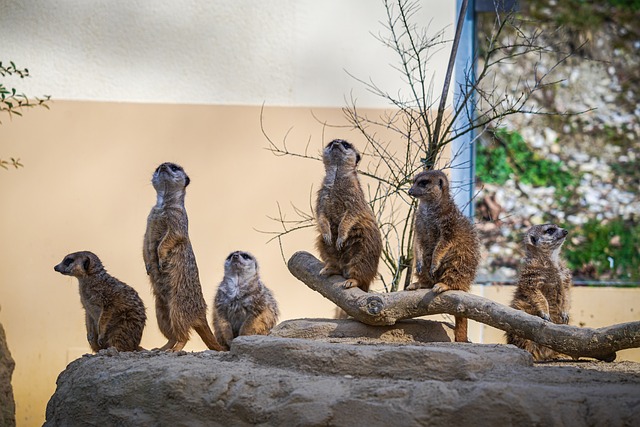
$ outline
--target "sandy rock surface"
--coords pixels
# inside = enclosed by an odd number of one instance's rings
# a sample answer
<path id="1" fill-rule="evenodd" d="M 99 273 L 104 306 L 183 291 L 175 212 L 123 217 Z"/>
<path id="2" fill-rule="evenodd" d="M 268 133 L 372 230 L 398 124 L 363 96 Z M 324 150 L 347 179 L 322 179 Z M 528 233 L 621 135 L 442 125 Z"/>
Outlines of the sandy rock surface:
<path id="1" fill-rule="evenodd" d="M 349 320 L 329 321 L 304 319 L 298 322 L 308 338 L 251 336 L 234 339 L 230 352 L 168 353 L 153 351 L 118 353 L 112 349 L 85 356 L 71 363 L 58 379 L 56 391 L 48 404 L 45 425 L 255 425 L 371 425 L 564 425 L 632 425 L 640 419 L 640 364 L 628 362 L 606 364 L 602 362 L 559 362 L 534 365 L 529 354 L 511 346 L 458 343 L 382 342 L 352 343 L 331 340 L 351 338 L 325 336 L 349 330 Z M 276 329 L 276 334 L 293 334 L 294 324 Z M 376 335 L 377 328 L 357 324 L 355 328 L 372 328 L 369 334 Z M 411 333 L 395 331 L 392 338 Z M 313 337 L 309 330 L 325 331 Z"/>

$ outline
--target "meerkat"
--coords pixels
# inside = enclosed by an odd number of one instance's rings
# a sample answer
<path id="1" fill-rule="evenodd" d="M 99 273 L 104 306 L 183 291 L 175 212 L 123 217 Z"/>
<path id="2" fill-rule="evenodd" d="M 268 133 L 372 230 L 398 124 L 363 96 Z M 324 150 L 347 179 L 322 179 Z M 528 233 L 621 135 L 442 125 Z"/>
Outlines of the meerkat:
<path id="1" fill-rule="evenodd" d="M 572 284 L 571 274 L 560 255 L 561 248 L 566 238 L 568 231 L 553 224 L 545 224 L 532 226 L 524 236 L 524 245 L 525 257 L 519 269 L 517 285 L 512 302 L 511 307 L 542 318 L 557 324 L 569 324 L 569 314 L 570 292 Z M 561 356 L 551 349 L 510 333 L 506 333 L 507 344 L 513 344 L 530 352 L 536 361 L 542 361 Z"/>
<path id="2" fill-rule="evenodd" d="M 191 327 L 197 332 L 209 349 L 222 350 L 208 325 L 206 316 L 207 306 L 203 296 L 195 257 L 188 234 L 188 219 L 184 203 L 186 192 L 190 179 L 182 167 L 173 163 L 163 163 L 155 171 L 152 178 L 152 183 L 157 194 L 157 200 L 148 217 L 143 247 L 143 257 L 155 298 L 156 314 L 159 329 L 169 341 L 160 350 L 181 351 L 189 339 Z"/>
<path id="3" fill-rule="evenodd" d="M 134 289 L 107 273 L 100 260 L 94 253 L 86 251 L 68 254 L 58 265 L 54 266 L 54 270 L 64 275 L 72 276 L 78 278 L 81 302 L 85 312 L 85 318 L 87 333 L 87 339 L 91 348 L 94 352 L 114 346 L 119 351 L 130 351 L 141 350 L 140 343 L 146 320 L 146 314 L 144 305 L 138 294 Z"/>
<path id="4" fill-rule="evenodd" d="M 422 172 L 415 176 L 409 195 L 419 200 L 414 220 L 414 241 L 413 246 L 414 270 L 418 280 L 406 287 L 406 291 L 429 287 L 436 294 L 449 290 L 469 291 L 475 277 L 480 258 L 479 243 L 474 226 L 459 210 L 450 194 L 448 177 L 441 171 L 430 170 Z M 457 342 L 467 342 L 467 318 L 455 316 L 455 324 L 454 335 Z"/>
<path id="5" fill-rule="evenodd" d="M 279 311 L 277 303 L 271 292 L 260 279 L 258 263 L 254 256 L 247 252 L 234 251 L 226 259 L 224 265 L 224 277 L 218 288 L 214 298 L 213 311 L 213 327 L 221 345 L 228 350 L 232 340 L 241 335 L 267 335 L 276 324 L 279 316 Z"/>
<path id="6" fill-rule="evenodd" d="M 319 234 L 316 244 L 321 260 L 326 264 L 319 274 L 328 275 L 342 275 L 346 280 L 341 285 L 345 288 L 358 287 L 367 293 L 377 274 L 379 261 L 382 250 L 382 239 L 373 211 L 366 201 L 357 173 L 357 166 L 361 158 L 360 154 L 349 142 L 342 140 L 332 140 L 323 151 L 323 161 L 325 168 L 325 178 L 317 196 L 316 209 L 316 217 Z"/>

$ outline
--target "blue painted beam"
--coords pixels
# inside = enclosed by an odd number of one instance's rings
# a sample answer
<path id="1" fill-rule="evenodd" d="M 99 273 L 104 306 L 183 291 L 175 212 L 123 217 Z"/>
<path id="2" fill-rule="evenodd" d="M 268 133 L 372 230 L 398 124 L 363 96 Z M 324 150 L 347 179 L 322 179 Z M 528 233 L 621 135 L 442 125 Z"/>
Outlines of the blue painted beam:
<path id="1" fill-rule="evenodd" d="M 470 132 L 452 141 L 450 146 L 452 157 L 450 176 L 452 192 L 457 205 L 467 217 L 473 218 L 474 212 L 474 205 L 473 201 L 475 182 L 475 132 Z M 465 92 L 459 88 L 465 86 L 465 82 L 468 78 L 475 79 L 476 40 L 475 15 L 475 0 L 469 0 L 456 58 L 454 77 L 454 106 L 459 105 Z M 453 128 L 460 129 L 468 126 L 469 120 L 467 113 L 463 113 L 458 118 Z M 457 18 L 461 7 L 462 0 L 457 0 L 456 13 Z M 467 105 L 473 106 L 473 99 L 468 99 Z"/>

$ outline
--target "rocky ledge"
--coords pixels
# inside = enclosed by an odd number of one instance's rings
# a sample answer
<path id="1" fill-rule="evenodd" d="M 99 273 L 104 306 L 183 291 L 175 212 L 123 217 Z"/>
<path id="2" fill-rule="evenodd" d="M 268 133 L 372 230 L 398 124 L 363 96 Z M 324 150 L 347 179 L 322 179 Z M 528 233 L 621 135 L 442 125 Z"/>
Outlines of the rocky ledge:
<path id="1" fill-rule="evenodd" d="M 449 327 L 436 322 L 414 321 L 383 328 L 366 326 L 350 320 L 305 320 L 284 322 L 269 336 L 241 337 L 233 341 L 230 352 L 168 353 L 153 351 L 118 353 L 112 349 L 85 356 L 71 363 L 58 379 L 57 388 L 47 407 L 45 425 L 230 425 L 350 425 L 631 425 L 640 418 L 640 364 L 628 362 L 606 364 L 602 362 L 564 362 L 534 365 L 529 354 L 511 346 L 419 341 L 435 334 L 439 341 L 448 341 Z"/>

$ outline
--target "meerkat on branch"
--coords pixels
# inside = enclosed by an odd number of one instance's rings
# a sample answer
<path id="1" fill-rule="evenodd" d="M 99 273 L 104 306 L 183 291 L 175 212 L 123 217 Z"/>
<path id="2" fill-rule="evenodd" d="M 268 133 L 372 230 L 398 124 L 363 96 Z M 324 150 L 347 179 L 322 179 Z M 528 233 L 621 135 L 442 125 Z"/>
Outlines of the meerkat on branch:
<path id="1" fill-rule="evenodd" d="M 382 238 L 373 212 L 366 200 L 357 175 L 357 166 L 361 157 L 352 144 L 343 140 L 332 140 L 323 151 L 323 161 L 325 168 L 325 178 L 317 195 L 316 210 L 317 225 L 319 233 L 316 244 L 321 260 L 326 264 L 320 273 L 324 275 L 341 275 L 347 280 L 342 284 L 344 288 L 358 287 L 366 293 L 377 274 L 379 261 L 382 250 Z"/>
<path id="2" fill-rule="evenodd" d="M 143 257 L 155 298 L 156 314 L 159 328 L 168 341 L 160 350 L 181 351 L 189 339 L 192 328 L 198 333 L 209 349 L 222 350 L 209 327 L 206 316 L 207 306 L 203 296 L 195 257 L 188 234 L 188 219 L 184 203 L 186 188 L 191 181 L 181 166 L 173 163 L 163 163 L 155 171 L 152 178 L 152 183 L 157 194 L 157 200 L 148 217 L 143 247 Z"/>
<path id="3" fill-rule="evenodd" d="M 254 256 L 247 252 L 241 251 L 234 251 L 226 259 L 224 265 L 224 277 L 218 288 L 214 299 L 213 310 L 213 325 L 215 333 L 220 343 L 225 349 L 229 349 L 230 344 L 233 339 L 241 335 L 267 335 L 277 323 L 279 312 L 277 303 L 271 292 L 261 280 L 257 261 Z"/>
<path id="4" fill-rule="evenodd" d="M 511 307 L 542 318 L 557 324 L 568 324 L 569 320 L 570 291 L 572 284 L 571 274 L 560 255 L 561 248 L 566 238 L 568 231 L 553 224 L 544 224 L 531 227 L 525 235 L 523 244 L 525 253 L 525 257 L 519 269 L 517 285 L 512 302 Z M 536 361 L 541 361 L 559 357 L 560 354 L 549 348 L 507 332 L 506 339 L 508 344 L 513 344 L 530 352 Z"/>
<path id="5" fill-rule="evenodd" d="M 87 339 L 94 352 L 114 346 L 118 351 L 132 351 L 141 350 L 140 343 L 146 320 L 146 314 L 144 305 L 138 294 L 134 289 L 107 273 L 100 260 L 94 253 L 87 251 L 70 253 L 53 269 L 64 275 L 72 276 L 78 278 L 81 302 L 85 312 L 85 318 L 87 333 Z"/>
<path id="6" fill-rule="evenodd" d="M 414 268 L 417 280 L 405 289 L 410 290 L 430 287 L 435 294 L 450 290 L 469 291 L 475 277 L 480 258 L 479 243 L 473 224 L 461 213 L 450 194 L 448 177 L 441 171 L 429 170 L 416 175 L 409 194 L 419 200 L 414 222 Z M 454 335 L 457 342 L 467 342 L 467 318 L 455 316 L 455 324 Z"/>

